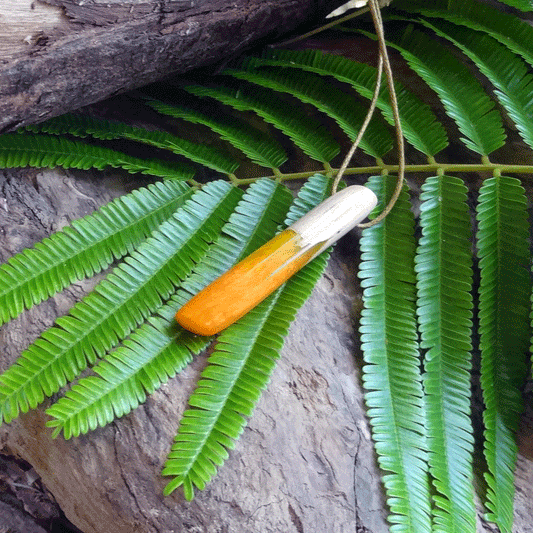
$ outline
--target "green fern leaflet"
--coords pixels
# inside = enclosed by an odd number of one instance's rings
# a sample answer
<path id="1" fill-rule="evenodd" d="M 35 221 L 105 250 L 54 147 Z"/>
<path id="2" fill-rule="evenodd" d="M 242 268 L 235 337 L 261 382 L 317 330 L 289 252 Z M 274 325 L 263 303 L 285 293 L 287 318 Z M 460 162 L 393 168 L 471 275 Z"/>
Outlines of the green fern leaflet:
<path id="1" fill-rule="evenodd" d="M 489 468 L 486 478 L 489 489 L 487 506 L 490 510 L 490 519 L 499 525 L 502 532 L 511 533 L 513 520 L 514 471 L 517 451 L 514 437 L 518 428 L 519 416 L 523 409 L 521 389 L 527 376 L 526 355 L 531 334 L 528 317 L 531 283 L 528 272 L 531 256 L 528 243 L 527 200 L 520 182 L 513 178 L 499 176 L 485 181 L 481 189 L 477 213 L 479 227 L 477 235 L 481 274 L 479 313 L 482 358 L 481 367 L 481 381 L 485 404 L 484 418 L 485 428 L 485 455 Z"/>
<path id="2" fill-rule="evenodd" d="M 365 229 L 360 243 L 362 255 L 359 275 L 362 281 L 364 309 L 361 318 L 360 332 L 365 364 L 363 368 L 363 381 L 366 392 L 365 396 L 380 466 L 386 473 L 384 481 L 391 513 L 392 531 L 416 532 L 431 531 L 431 517 L 427 435 L 424 423 L 425 415 L 416 320 L 415 299 L 416 295 L 414 261 L 415 254 L 414 221 L 406 189 L 404 190 L 392 213 L 379 225 Z M 381 200 L 379 210 L 388 202 L 396 184 L 396 178 L 373 177 L 368 184 Z"/>
<path id="3" fill-rule="evenodd" d="M 422 233 L 415 260 L 415 269 L 417 273 L 418 309 L 422 348 L 426 350 L 424 384 L 426 403 L 426 420 L 428 432 L 429 466 L 437 493 L 434 497 L 434 532 L 475 531 L 475 510 L 471 483 L 473 479 L 472 463 L 473 441 L 470 413 L 470 388 L 472 307 L 472 261 L 470 249 L 470 223 L 466 200 L 466 188 L 460 179 L 447 176 L 428 178 L 423 188 L 420 222 Z"/>

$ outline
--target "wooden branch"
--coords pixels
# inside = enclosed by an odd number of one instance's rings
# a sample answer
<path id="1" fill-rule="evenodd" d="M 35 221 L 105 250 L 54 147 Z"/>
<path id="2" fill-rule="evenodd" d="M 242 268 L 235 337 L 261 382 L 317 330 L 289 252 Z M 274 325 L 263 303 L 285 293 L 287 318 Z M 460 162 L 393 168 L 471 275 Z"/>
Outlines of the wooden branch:
<path id="1" fill-rule="evenodd" d="M 301 25 L 318 20 L 343 1 L 341 0 L 250 0 L 4 0 L 0 9 L 0 133 L 11 131 L 23 125 L 38 122 L 125 91 L 133 89 L 178 73 L 227 59 L 253 45 L 275 41 Z"/>

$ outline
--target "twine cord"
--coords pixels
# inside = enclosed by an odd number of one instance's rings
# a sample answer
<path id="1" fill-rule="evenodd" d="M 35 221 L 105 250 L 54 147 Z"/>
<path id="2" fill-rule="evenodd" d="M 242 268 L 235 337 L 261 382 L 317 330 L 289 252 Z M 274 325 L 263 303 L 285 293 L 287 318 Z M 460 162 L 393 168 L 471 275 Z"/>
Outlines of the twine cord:
<path id="1" fill-rule="evenodd" d="M 394 86 L 394 80 L 385 40 L 382 17 L 378 0 L 367 0 L 374 24 L 379 48 L 379 60 L 376 79 L 376 86 L 370 107 L 361 129 L 350 150 L 344 160 L 334 181 L 332 191 L 336 191 L 338 184 L 357 148 L 374 112 L 381 87 L 381 75 L 383 69 L 385 70 L 390 102 L 394 121 L 398 151 L 398 179 L 394 192 L 384 210 L 375 218 L 369 222 L 357 225 L 361 228 L 366 228 L 378 224 L 387 216 L 394 206 L 401 192 L 405 177 L 405 149 L 396 93 Z"/>

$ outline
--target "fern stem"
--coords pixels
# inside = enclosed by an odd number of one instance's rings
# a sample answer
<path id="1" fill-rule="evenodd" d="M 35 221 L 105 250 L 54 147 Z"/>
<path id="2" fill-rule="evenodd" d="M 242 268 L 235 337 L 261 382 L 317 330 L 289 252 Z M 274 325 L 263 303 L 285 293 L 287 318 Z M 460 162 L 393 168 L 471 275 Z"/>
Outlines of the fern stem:
<path id="1" fill-rule="evenodd" d="M 309 38 L 317 34 L 351 20 L 368 12 L 369 12 L 369 8 L 365 7 L 342 17 L 331 22 L 327 23 L 304 34 L 302 34 L 296 37 L 280 43 L 280 46 L 286 46 Z"/>
<path id="2" fill-rule="evenodd" d="M 494 163 L 468 164 L 429 163 L 422 165 L 405 165 L 406 172 L 413 172 L 434 174 L 440 171 L 446 174 L 451 172 L 456 173 L 474 173 L 487 172 L 492 174 L 496 171 L 503 173 L 514 173 L 533 174 L 533 165 L 510 165 Z M 346 169 L 345 174 L 360 174 L 381 172 L 385 170 L 391 173 L 398 173 L 398 165 L 381 165 L 383 166 L 362 167 Z"/>
<path id="3" fill-rule="evenodd" d="M 231 173 L 232 174 L 228 174 L 229 181 L 234 185 L 237 186 L 239 185 L 239 181 L 235 174 Z"/>
<path id="4" fill-rule="evenodd" d="M 412 173 L 442 174 L 457 173 L 490 173 L 492 177 L 494 173 L 517 174 L 533 174 L 533 165 L 511 165 L 494 163 L 466 164 L 452 164 L 433 162 L 426 164 L 414 164 L 405 166 L 405 171 Z M 372 166 L 346 168 L 345 175 L 374 174 L 380 174 L 384 172 L 394 174 L 398 172 L 400 166 L 396 165 L 379 164 Z M 286 181 L 305 180 L 317 173 L 316 169 L 311 171 L 284 174 L 280 173 L 268 177 L 272 179 L 277 179 L 281 181 Z M 240 186 L 244 186 L 256 182 L 259 178 L 249 178 L 247 179 L 237 179 L 235 183 Z M 333 173 L 339 170 L 332 168 Z"/>

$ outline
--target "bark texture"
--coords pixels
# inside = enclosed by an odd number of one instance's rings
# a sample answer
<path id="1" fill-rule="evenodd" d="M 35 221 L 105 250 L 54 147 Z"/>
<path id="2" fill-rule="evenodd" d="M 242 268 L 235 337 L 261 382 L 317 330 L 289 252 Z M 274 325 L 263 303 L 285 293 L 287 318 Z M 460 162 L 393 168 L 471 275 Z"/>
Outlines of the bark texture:
<path id="1" fill-rule="evenodd" d="M 27 124 L 38 122 L 108 97 L 161 79 L 167 76 L 228 59 L 255 44 L 272 42 L 305 23 L 318 20 L 343 1 L 325 0 L 23 0 L 3 0 L 0 6 L 0 134 Z"/>
<path id="2" fill-rule="evenodd" d="M 165 499 L 161 493 L 166 481 L 159 475 L 186 403 L 206 359 L 199 356 L 189 368 L 169 383 L 132 414 L 88 435 L 69 441 L 51 439 L 43 409 L 35 410 L 0 428 L 0 449 L 31 462 L 70 520 L 85 533 L 176 532 L 228 532 L 232 531 L 317 532 L 367 531 L 385 533 L 383 501 L 359 386 L 352 321 L 353 281 L 338 259 L 333 262 L 291 329 L 279 366 L 235 450 L 212 483 L 189 504 L 179 493 Z M 0 226 L 4 231 L 0 244 L 1 261 L 76 217 L 84 214 L 127 188 L 109 175 L 93 179 L 84 173 L 69 174 L 47 171 L 4 171 L 0 176 L 0 189 L 4 203 L 0 211 Z M 0 369 L 4 369 L 39 332 L 67 309 L 88 287 L 90 282 L 78 284 L 0 329 Z"/>

